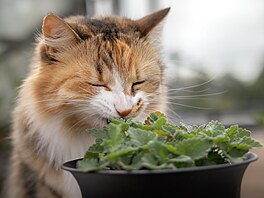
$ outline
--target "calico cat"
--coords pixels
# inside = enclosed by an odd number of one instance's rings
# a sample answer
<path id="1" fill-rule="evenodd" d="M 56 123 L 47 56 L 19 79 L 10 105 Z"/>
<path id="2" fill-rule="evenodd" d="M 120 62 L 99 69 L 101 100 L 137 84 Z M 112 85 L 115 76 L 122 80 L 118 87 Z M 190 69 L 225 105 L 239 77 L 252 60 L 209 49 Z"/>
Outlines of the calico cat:
<path id="1" fill-rule="evenodd" d="M 165 66 L 161 59 L 157 35 L 161 22 L 170 10 L 166 8 L 137 20 L 114 16 L 89 18 L 82 16 L 75 16 L 64 19 L 64 20 L 53 14 L 48 15 L 43 19 L 42 34 L 38 41 L 30 73 L 21 86 L 16 107 L 13 113 L 12 149 L 11 164 L 6 198 L 55 198 L 63 197 L 76 198 L 81 197 L 80 191 L 76 182 L 70 174 L 60 169 L 61 165 L 67 161 L 82 157 L 90 145 L 94 142 L 94 138 L 84 131 L 88 128 L 102 127 L 107 124 L 109 116 L 132 117 L 142 121 L 149 113 L 157 110 L 164 112 L 166 107 L 166 85 L 164 72 Z"/>

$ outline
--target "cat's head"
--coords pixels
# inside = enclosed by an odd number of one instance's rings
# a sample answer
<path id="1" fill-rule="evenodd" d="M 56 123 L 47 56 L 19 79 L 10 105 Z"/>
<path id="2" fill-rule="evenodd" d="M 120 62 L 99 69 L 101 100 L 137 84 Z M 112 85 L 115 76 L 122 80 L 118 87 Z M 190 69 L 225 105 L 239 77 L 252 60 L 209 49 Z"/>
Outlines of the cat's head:
<path id="1" fill-rule="evenodd" d="M 167 14 L 170 9 L 165 9 L 144 17 L 138 20 L 133 20 L 123 17 L 100 17 L 90 18 L 79 16 L 71 17 L 64 20 L 53 14 L 47 15 L 44 19 L 42 29 L 43 34 L 39 42 L 37 49 L 37 54 L 39 62 L 38 66 L 34 68 L 34 77 L 32 77 L 35 98 L 38 109 L 41 114 L 46 117 L 61 116 L 69 125 L 76 126 L 81 126 L 100 127 L 106 125 L 108 117 L 135 117 L 142 120 L 149 113 L 156 110 L 163 111 L 166 96 L 164 82 L 164 66 L 161 60 L 157 36 L 157 32 L 160 23 Z"/>

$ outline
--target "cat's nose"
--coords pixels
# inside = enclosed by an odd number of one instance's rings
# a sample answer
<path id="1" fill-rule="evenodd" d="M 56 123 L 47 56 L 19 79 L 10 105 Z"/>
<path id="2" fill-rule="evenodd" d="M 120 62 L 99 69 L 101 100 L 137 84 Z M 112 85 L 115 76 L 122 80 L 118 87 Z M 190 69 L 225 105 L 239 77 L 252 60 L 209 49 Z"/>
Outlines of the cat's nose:
<path id="1" fill-rule="evenodd" d="M 121 116 L 120 117 L 124 118 L 133 110 L 131 109 L 127 109 L 120 111 L 122 110 L 117 110 L 116 108 L 117 113 Z"/>
<path id="2" fill-rule="evenodd" d="M 132 110 L 133 105 L 132 104 L 131 97 L 126 95 L 122 92 L 117 95 L 117 99 L 114 104 L 114 107 L 116 111 L 120 117 L 125 118 Z"/>

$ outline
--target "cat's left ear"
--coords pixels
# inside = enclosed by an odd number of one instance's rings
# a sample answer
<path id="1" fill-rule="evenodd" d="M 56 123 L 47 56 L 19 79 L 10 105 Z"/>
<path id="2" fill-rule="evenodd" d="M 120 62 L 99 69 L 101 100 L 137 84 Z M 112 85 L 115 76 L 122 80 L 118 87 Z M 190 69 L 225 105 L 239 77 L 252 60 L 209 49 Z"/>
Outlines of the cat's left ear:
<path id="1" fill-rule="evenodd" d="M 138 27 L 141 34 L 141 37 L 144 37 L 148 35 L 154 29 L 155 29 L 166 16 L 168 13 L 170 9 L 171 8 L 167 8 L 153 13 L 135 21 L 137 26 Z"/>
<path id="2" fill-rule="evenodd" d="M 56 51 L 59 51 L 68 46 L 77 42 L 81 40 L 77 33 L 73 30 L 71 26 L 62 19 L 56 15 L 51 13 L 52 14 L 49 14 L 44 18 L 42 27 L 42 31 L 47 48 L 50 48 Z"/>

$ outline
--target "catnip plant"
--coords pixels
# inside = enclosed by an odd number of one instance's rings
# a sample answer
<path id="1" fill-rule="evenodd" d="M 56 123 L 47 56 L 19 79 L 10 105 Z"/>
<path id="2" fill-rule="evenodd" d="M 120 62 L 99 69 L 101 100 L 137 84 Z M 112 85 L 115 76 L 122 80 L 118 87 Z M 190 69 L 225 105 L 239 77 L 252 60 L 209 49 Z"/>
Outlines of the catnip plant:
<path id="1" fill-rule="evenodd" d="M 213 165 L 229 163 L 230 164 L 241 162 L 246 159 L 244 155 L 252 148 L 263 146 L 258 142 L 251 138 L 251 132 L 236 125 L 233 125 L 227 128 L 218 121 L 211 121 L 207 124 L 196 126 L 191 126 L 183 124 L 177 126 L 168 122 L 165 115 L 159 112 L 154 112 L 142 123 L 132 119 L 113 118 L 105 128 L 101 129 L 91 129 L 87 131 L 96 137 L 96 142 L 88 150 L 83 159 L 77 162 L 77 167 L 82 171 L 87 172 L 103 170 L 137 170 L 174 169 L 188 167 Z"/>

